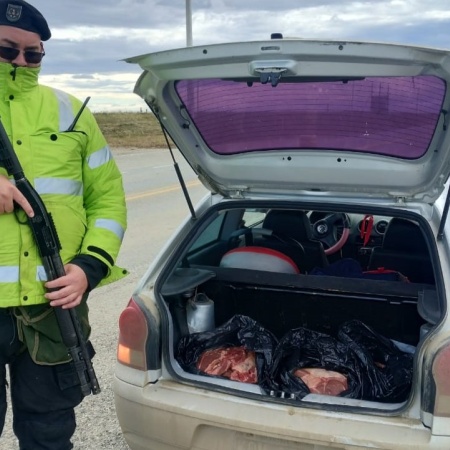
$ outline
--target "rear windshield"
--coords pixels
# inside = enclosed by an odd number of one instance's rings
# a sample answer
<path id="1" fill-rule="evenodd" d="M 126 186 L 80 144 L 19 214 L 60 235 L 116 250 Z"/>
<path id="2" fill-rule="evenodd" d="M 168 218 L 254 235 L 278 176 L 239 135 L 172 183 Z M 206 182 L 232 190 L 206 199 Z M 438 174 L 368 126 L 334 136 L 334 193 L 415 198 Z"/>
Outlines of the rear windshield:
<path id="1" fill-rule="evenodd" d="M 323 149 L 350 151 L 379 154 L 408 159 L 418 159 L 426 153 L 439 119 L 446 88 L 445 81 L 433 76 L 417 76 L 413 77 L 373 77 L 349 81 L 297 82 L 282 81 L 275 87 L 268 83 L 214 79 L 177 81 L 176 89 L 190 117 L 206 143 L 213 152 L 223 155 L 257 151 Z"/>

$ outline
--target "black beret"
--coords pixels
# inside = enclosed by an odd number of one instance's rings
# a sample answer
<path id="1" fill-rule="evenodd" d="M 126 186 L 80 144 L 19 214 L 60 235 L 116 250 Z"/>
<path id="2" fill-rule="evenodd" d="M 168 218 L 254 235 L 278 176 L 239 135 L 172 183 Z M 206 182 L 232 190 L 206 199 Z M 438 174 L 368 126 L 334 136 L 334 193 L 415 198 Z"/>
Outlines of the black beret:
<path id="1" fill-rule="evenodd" d="M 46 20 L 37 9 L 25 1 L 21 0 L 0 0 L 0 25 L 4 25 L 19 28 L 39 34 L 42 41 L 46 41 L 52 36 Z"/>

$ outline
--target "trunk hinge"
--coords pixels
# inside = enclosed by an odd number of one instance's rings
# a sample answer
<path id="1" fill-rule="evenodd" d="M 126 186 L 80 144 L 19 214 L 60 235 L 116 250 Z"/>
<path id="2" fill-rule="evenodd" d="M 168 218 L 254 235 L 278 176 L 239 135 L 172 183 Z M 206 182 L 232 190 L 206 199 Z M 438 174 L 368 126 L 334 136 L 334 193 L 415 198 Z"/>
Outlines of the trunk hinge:
<path id="1" fill-rule="evenodd" d="M 244 189 L 240 189 L 238 190 L 230 191 L 229 196 L 230 198 L 235 199 L 244 199 L 245 197 L 243 194 Z"/>
<path id="2" fill-rule="evenodd" d="M 404 196 L 396 196 L 395 198 L 395 202 L 398 204 L 405 204 L 406 202 L 406 197 Z"/>

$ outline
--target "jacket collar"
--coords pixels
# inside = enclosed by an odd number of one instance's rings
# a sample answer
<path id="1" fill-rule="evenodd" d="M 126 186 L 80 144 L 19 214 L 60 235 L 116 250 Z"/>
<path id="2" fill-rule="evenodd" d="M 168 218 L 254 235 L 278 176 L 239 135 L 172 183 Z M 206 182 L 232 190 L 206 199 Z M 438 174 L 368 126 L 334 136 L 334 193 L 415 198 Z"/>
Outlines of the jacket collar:
<path id="1" fill-rule="evenodd" d="M 17 96 L 25 95 L 38 85 L 38 78 L 40 71 L 40 67 L 35 68 L 21 67 L 15 67 L 9 63 L 0 62 L 0 98 L 7 98 L 11 95 Z"/>

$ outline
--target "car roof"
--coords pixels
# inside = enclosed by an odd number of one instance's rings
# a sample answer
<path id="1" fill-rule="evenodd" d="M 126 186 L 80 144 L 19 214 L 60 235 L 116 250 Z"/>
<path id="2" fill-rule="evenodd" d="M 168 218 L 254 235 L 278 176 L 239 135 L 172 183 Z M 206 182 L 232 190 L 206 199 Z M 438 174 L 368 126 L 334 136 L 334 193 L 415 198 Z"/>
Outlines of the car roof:
<path id="1" fill-rule="evenodd" d="M 207 187 L 226 196 L 325 194 L 357 198 L 398 198 L 416 202 L 433 203 L 442 192 L 450 170 L 450 139 L 448 128 L 450 62 L 448 50 L 383 43 L 286 39 L 266 40 L 181 48 L 129 58 L 128 62 L 140 65 L 144 71 L 135 85 L 135 92 L 145 100 L 177 146 Z"/>

